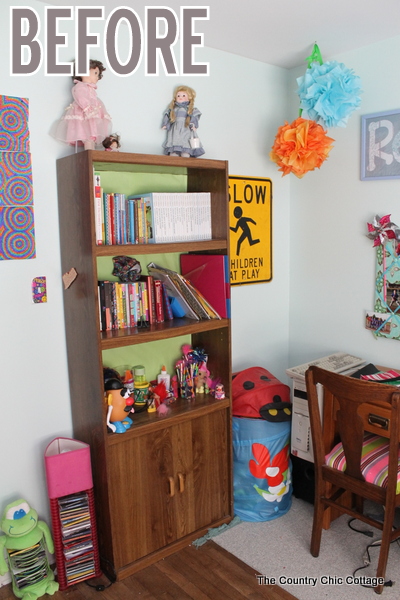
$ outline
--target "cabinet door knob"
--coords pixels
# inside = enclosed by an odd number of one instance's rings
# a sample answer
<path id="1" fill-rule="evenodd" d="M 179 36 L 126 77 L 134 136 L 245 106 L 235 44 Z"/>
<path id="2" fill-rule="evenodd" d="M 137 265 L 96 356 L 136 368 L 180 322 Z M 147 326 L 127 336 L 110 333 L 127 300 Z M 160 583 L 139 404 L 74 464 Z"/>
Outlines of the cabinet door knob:
<path id="1" fill-rule="evenodd" d="M 175 483 L 173 477 L 168 477 L 169 487 L 169 494 L 172 498 L 175 494 Z"/>
<path id="2" fill-rule="evenodd" d="M 185 486 L 185 477 L 183 473 L 179 472 L 178 473 L 178 479 L 179 487 L 179 491 L 181 494 L 184 490 Z"/>

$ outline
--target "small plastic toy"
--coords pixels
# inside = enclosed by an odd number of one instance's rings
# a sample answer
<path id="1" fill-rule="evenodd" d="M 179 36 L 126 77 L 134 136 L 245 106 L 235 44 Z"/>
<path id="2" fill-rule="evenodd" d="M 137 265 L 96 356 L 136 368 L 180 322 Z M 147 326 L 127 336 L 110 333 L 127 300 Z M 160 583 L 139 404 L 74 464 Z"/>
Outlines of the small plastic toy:
<path id="1" fill-rule="evenodd" d="M 158 416 L 165 416 L 168 414 L 169 410 L 167 402 L 169 397 L 164 381 L 160 381 L 155 387 L 150 388 L 150 397 L 147 412 L 153 412 L 157 411 Z"/>
<path id="2" fill-rule="evenodd" d="M 216 384 L 214 392 L 214 397 L 217 399 L 224 399 L 225 397 L 224 387 L 222 384 L 218 383 L 219 384 Z"/>
<path id="3" fill-rule="evenodd" d="M 86 76 L 73 76 L 74 86 L 72 90 L 73 102 L 66 108 L 64 113 L 55 128 L 54 137 L 71 145 L 83 145 L 85 150 L 90 149 L 94 149 L 96 144 L 101 144 L 104 139 L 110 136 L 112 127 L 111 118 L 106 109 L 103 103 L 97 96 L 97 83 L 102 78 L 105 68 L 101 62 L 97 60 L 90 60 L 89 67 L 89 74 Z"/>
<path id="4" fill-rule="evenodd" d="M 104 139 L 102 143 L 103 146 L 106 151 L 119 152 L 119 150 L 121 146 L 120 140 L 120 136 L 118 134 L 114 133 Z"/>
<path id="5" fill-rule="evenodd" d="M 1 521 L 1 529 L 5 532 L 5 536 L 0 536 L 0 575 L 4 575 L 9 569 L 5 559 L 3 549 L 7 550 L 12 582 L 12 589 L 16 597 L 26 600 L 34 600 L 46 594 L 54 594 L 59 588 L 59 584 L 55 581 L 54 574 L 48 562 L 46 554 L 46 548 L 50 553 L 54 553 L 54 546 L 49 528 L 45 522 L 39 521 L 37 512 L 23 499 L 19 499 L 6 506 Z"/>
<path id="6" fill-rule="evenodd" d="M 201 113 L 194 105 L 196 93 L 193 89 L 187 86 L 178 86 L 174 92 L 173 98 L 163 116 L 162 125 L 162 129 L 167 130 L 167 138 L 163 145 L 165 154 L 172 156 L 191 157 L 198 157 L 204 154 L 205 152 L 197 135 L 196 131 L 199 125 L 199 121 Z"/>
<path id="7" fill-rule="evenodd" d="M 127 415 L 130 413 L 134 413 L 134 399 L 130 390 L 123 386 L 120 380 L 116 379 L 110 379 L 105 384 L 107 403 L 108 403 L 107 420 L 107 425 L 113 433 L 123 433 L 132 426 L 133 423 L 132 419 Z"/>
<path id="8" fill-rule="evenodd" d="M 198 393 L 205 394 L 209 393 L 209 388 L 211 384 L 210 373 L 205 364 L 199 367 L 197 376 L 195 378 L 195 386 L 196 394 Z"/>

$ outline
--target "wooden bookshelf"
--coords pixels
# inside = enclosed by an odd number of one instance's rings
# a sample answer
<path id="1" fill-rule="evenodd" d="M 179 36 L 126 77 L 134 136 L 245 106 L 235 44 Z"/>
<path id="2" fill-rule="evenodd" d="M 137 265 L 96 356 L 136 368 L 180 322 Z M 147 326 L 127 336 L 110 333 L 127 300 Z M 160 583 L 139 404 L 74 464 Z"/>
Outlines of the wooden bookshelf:
<path id="1" fill-rule="evenodd" d="M 179 549 L 206 533 L 208 529 L 230 521 L 233 516 L 231 436 L 231 332 L 229 319 L 198 321 L 180 319 L 153 325 L 145 329 L 131 328 L 113 331 L 100 331 L 97 289 L 99 259 L 122 254 L 137 256 L 154 254 L 161 263 L 163 255 L 185 252 L 217 253 L 228 254 L 228 170 L 226 161 L 221 161 L 98 151 L 83 151 L 58 160 L 57 165 L 62 272 L 77 270 L 78 277 L 64 292 L 64 307 L 74 438 L 90 444 L 91 450 L 100 553 L 102 568 L 112 577 L 121 579 Z M 146 412 L 133 415 L 134 425 L 124 435 L 107 432 L 103 374 L 104 353 L 128 352 L 138 361 L 145 344 L 157 356 L 157 347 L 167 340 L 178 343 L 188 336 L 193 347 L 203 347 L 209 355 L 208 365 L 212 374 L 222 379 L 227 397 L 219 401 L 208 395 L 200 395 L 192 402 L 180 398 L 165 419 Z M 114 174 L 128 189 L 123 190 L 126 194 L 150 192 L 155 180 L 160 192 L 164 183 L 168 191 L 205 191 L 211 193 L 212 239 L 203 242 L 96 246 L 95 238 L 93 170 L 112 178 Z M 180 189 L 173 190 L 175 179 Z"/>

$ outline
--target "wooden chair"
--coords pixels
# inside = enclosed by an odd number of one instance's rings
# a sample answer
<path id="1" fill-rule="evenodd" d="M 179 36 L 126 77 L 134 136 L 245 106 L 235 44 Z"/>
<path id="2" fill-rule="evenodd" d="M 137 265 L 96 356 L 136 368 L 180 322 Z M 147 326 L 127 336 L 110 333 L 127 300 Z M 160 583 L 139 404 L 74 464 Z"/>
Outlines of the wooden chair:
<path id="1" fill-rule="evenodd" d="M 400 484 L 398 480 L 400 425 L 400 390 L 389 385 L 357 380 L 313 366 L 306 371 L 306 379 L 315 467 L 315 493 L 314 516 L 310 552 L 316 558 L 319 554 L 325 512 L 333 508 L 341 514 L 345 513 L 383 531 L 376 577 L 385 578 L 390 542 L 400 536 L 400 529 L 393 530 L 395 508 L 400 505 Z M 382 462 L 386 462 L 387 474 L 382 473 L 379 481 L 367 464 L 366 454 L 371 457 L 371 448 L 377 445 L 381 447 Z M 384 506 L 384 519 L 383 523 L 363 514 L 363 499 L 368 499 Z M 317 385 L 322 385 L 324 392 L 324 407 L 322 420 L 318 406 Z M 377 593 L 382 593 L 383 584 L 374 588 Z M 331 453 L 329 467 L 326 457 L 335 446 L 335 451 Z M 342 501 L 345 494 L 351 498 L 351 503 Z"/>

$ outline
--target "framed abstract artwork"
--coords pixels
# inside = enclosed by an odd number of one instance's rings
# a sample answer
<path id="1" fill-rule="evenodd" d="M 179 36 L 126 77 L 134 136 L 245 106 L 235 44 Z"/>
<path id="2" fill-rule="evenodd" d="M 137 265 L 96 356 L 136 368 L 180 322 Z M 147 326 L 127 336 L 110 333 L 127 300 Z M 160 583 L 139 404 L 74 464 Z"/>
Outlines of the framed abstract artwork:
<path id="1" fill-rule="evenodd" d="M 361 180 L 366 181 L 375 180 L 400 178 L 400 109 L 385 112 L 363 115 L 361 126 Z"/>
<path id="2" fill-rule="evenodd" d="M 27 259 L 35 258 L 36 254 L 35 243 L 33 193 L 32 170 L 30 147 L 29 122 L 29 104 L 27 99 L 0 95 L 0 260 Z"/>

